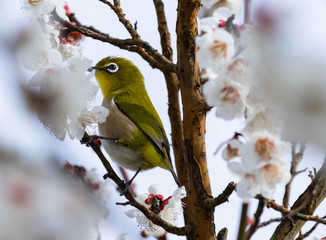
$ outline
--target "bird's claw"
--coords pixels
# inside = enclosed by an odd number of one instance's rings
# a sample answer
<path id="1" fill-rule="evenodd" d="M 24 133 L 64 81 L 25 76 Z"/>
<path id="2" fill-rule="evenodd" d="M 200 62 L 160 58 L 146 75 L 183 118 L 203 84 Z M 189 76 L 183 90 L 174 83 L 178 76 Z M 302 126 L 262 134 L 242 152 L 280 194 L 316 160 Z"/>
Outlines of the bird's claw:
<path id="1" fill-rule="evenodd" d="M 91 137 L 87 140 L 84 139 L 84 137 L 81 141 L 81 144 L 85 144 L 88 148 L 89 147 L 93 144 L 94 144 L 96 140 L 100 139 L 100 136 L 94 135 L 88 136 Z"/>

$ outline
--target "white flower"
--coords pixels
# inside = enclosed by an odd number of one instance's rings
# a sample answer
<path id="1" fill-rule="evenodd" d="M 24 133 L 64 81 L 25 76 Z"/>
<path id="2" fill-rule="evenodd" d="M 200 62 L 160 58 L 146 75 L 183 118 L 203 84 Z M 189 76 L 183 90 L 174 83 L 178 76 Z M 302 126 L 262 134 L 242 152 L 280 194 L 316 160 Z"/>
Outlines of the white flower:
<path id="1" fill-rule="evenodd" d="M 208 105 L 212 106 L 216 106 L 216 116 L 222 118 L 226 120 L 230 120 L 234 118 L 244 116 L 245 108 L 245 98 L 248 92 L 246 88 L 237 82 L 230 79 L 230 77 L 224 75 L 217 78 L 218 79 L 210 80 L 203 86 L 203 92 L 207 100 Z"/>
<path id="2" fill-rule="evenodd" d="M 206 0 L 202 1 L 202 6 L 198 14 L 199 18 L 207 17 L 208 16 L 212 16 L 214 12 L 215 11 L 223 8 L 227 9 L 233 14 L 237 14 L 241 13 L 242 5 L 242 1 L 240 0 Z"/>
<path id="3" fill-rule="evenodd" d="M 16 156 L 1 149 L 0 166 L 0 239 L 7 239 L 18 240 L 22 239 L 29 240 L 41 239 L 64 240 L 78 239 L 83 240 L 97 240 L 98 230 L 94 227 L 102 217 L 98 213 L 100 210 L 97 203 L 99 198 L 76 176 L 68 176 L 55 164 L 51 164 L 38 156 L 33 159 L 28 159 L 28 156 Z"/>
<path id="4" fill-rule="evenodd" d="M 55 7 L 55 4 L 51 1 L 53 0 L 22 0 L 22 6 L 21 8 L 26 11 L 27 14 L 32 17 L 37 18 L 41 17 L 42 15 L 47 14 L 53 11 Z"/>
<path id="5" fill-rule="evenodd" d="M 253 132 L 249 137 L 249 139 L 239 150 L 239 155 L 243 157 L 242 160 L 248 170 L 251 171 L 264 166 L 268 164 L 284 164 L 286 155 L 290 150 L 288 144 L 280 140 L 277 136 L 270 133 L 266 131 Z"/>
<path id="6" fill-rule="evenodd" d="M 36 70 L 49 65 L 60 66 L 62 63 L 62 57 L 59 51 L 52 46 L 56 44 L 58 35 L 57 31 L 53 29 L 49 29 L 49 33 L 42 32 L 42 28 L 38 25 L 34 25 L 31 29 L 29 29 L 27 41 L 24 44 L 22 51 L 23 52 L 21 57 L 22 63 L 27 69 L 32 70 Z"/>
<path id="7" fill-rule="evenodd" d="M 259 132 L 255 132 L 250 135 L 248 141 L 237 149 L 237 155 L 243 158 L 239 161 L 234 161 L 233 158 L 227 163 L 230 170 L 240 176 L 241 179 L 237 186 L 237 191 L 240 197 L 247 201 L 258 194 L 262 194 L 266 198 L 272 199 L 275 191 L 276 184 L 281 183 L 287 183 L 290 179 L 291 176 L 288 169 L 288 164 L 285 160 L 286 155 L 289 151 L 289 147 L 286 143 L 281 141 L 278 137 L 266 131 Z"/>
<path id="8" fill-rule="evenodd" d="M 266 110 L 251 113 L 246 120 L 246 125 L 243 131 L 244 135 L 249 135 L 254 132 L 258 131 L 262 131 L 265 130 L 275 135 L 280 135 L 282 128 L 282 124 L 280 120 L 276 117 L 272 110 L 267 108 Z"/>
<path id="9" fill-rule="evenodd" d="M 64 43 L 66 44 L 60 44 L 58 48 L 58 49 L 62 55 L 65 60 L 66 60 L 72 57 L 82 57 L 81 48 L 82 47 L 78 46 L 68 43 Z"/>
<path id="10" fill-rule="evenodd" d="M 229 169 L 241 177 L 241 179 L 237 185 L 237 191 L 238 195 L 246 201 L 254 197 L 258 194 L 260 194 L 266 198 L 273 199 L 274 194 L 275 192 L 276 184 L 282 183 L 285 184 L 290 180 L 291 176 L 286 166 L 281 164 L 268 164 L 254 170 L 248 169 L 247 165 L 242 162 L 229 162 L 228 165 Z"/>
<path id="11" fill-rule="evenodd" d="M 31 86 L 40 86 L 40 93 L 52 98 L 51 108 L 38 113 L 40 118 L 43 123 L 55 136 L 61 140 L 65 138 L 66 131 L 68 132 L 70 137 L 81 139 L 87 125 L 99 122 L 104 122 L 108 114 L 108 110 L 102 107 L 96 107 L 91 110 L 88 110 L 89 101 L 93 100 L 98 88 L 95 84 L 89 81 L 94 73 L 87 75 L 82 71 L 89 67 L 91 62 L 85 58 L 85 62 L 90 64 L 86 67 L 87 64 L 80 64 L 80 66 L 75 65 L 71 62 L 65 67 L 56 67 L 39 70 L 30 82 Z M 77 60 L 74 62 L 82 62 Z"/>
<path id="12" fill-rule="evenodd" d="M 173 194 L 173 195 L 165 199 L 164 200 L 163 191 L 159 185 L 155 184 L 149 187 L 149 193 L 142 194 L 135 199 L 139 202 L 145 206 L 151 211 L 156 213 L 164 220 L 172 224 L 176 223 L 178 215 L 182 212 L 182 206 L 180 202 L 182 198 L 186 197 L 186 192 L 184 187 L 178 188 Z M 135 218 L 138 223 L 139 227 L 146 230 L 150 232 L 155 232 L 156 235 L 161 235 L 165 233 L 164 229 L 154 224 L 149 220 L 137 209 L 133 209 L 124 213 L 131 218 Z"/>
<path id="13" fill-rule="evenodd" d="M 69 125 L 70 131 L 70 135 L 73 139 L 75 137 L 80 140 L 84 136 L 85 128 L 86 126 L 90 126 L 95 123 L 101 123 L 105 122 L 106 119 L 109 114 L 109 110 L 101 106 L 95 106 L 89 111 L 85 109 L 81 113 L 78 119 L 73 120 Z"/>
<path id="14" fill-rule="evenodd" d="M 198 61 L 200 68 L 212 68 L 212 70 L 218 73 L 233 57 L 235 53 L 234 40 L 231 34 L 226 31 L 227 30 L 221 29 L 217 29 L 206 33 L 196 38 L 196 43 L 198 44 L 199 48 L 197 56 Z"/>
<path id="15" fill-rule="evenodd" d="M 239 156 L 238 152 L 241 147 L 242 147 L 243 143 L 244 142 L 242 142 L 236 138 L 233 138 L 227 141 L 227 146 L 223 149 L 222 154 L 222 158 L 227 161 L 228 161 L 234 158 Z"/>

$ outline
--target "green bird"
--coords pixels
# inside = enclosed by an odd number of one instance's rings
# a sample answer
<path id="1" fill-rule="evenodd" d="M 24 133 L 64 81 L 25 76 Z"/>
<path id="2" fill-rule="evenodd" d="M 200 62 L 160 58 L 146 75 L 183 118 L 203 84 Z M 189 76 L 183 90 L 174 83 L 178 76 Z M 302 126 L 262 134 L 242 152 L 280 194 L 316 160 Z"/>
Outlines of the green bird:
<path id="1" fill-rule="evenodd" d="M 130 61 L 124 58 L 108 57 L 98 62 L 95 67 L 91 67 L 96 71 L 95 75 L 103 94 L 103 99 L 102 106 L 106 107 L 109 111 L 109 115 L 104 123 L 99 124 L 99 128 L 100 138 L 105 139 L 102 143 L 104 148 L 111 158 L 121 166 L 131 170 L 137 171 L 133 178 L 126 184 L 130 184 L 136 175 L 142 170 L 151 169 L 158 166 L 171 172 L 178 186 L 181 186 L 173 169 L 171 161 L 169 143 L 162 122 L 151 101 L 145 88 L 143 76 L 137 67 Z"/>

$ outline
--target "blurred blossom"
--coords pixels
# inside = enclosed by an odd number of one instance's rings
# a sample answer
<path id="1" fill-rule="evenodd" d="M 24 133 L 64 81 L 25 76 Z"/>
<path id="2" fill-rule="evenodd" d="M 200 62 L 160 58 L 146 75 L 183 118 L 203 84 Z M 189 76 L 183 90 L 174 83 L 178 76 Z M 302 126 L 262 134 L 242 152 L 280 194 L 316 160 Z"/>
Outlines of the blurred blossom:
<path id="1" fill-rule="evenodd" d="M 186 197 L 186 192 L 184 187 L 179 188 L 170 196 L 166 198 L 162 188 L 158 184 L 153 184 L 148 188 L 149 193 L 142 194 L 136 198 L 137 201 L 147 207 L 149 211 L 155 212 L 157 214 L 164 220 L 172 224 L 176 224 L 177 218 L 182 212 L 182 206 L 180 200 Z M 161 236 L 165 234 L 165 230 L 162 228 L 154 224 L 146 218 L 144 214 L 137 209 L 133 209 L 126 212 L 126 215 L 131 218 L 135 218 L 140 228 L 147 230 L 148 234 L 150 233 L 155 236 Z"/>
<path id="2" fill-rule="evenodd" d="M 70 171 L 62 171 L 58 166 L 53 164 L 37 163 L 32 164 L 28 163 L 18 155 L 1 149 L 0 156 L 0 239 L 25 240 L 51 239 L 56 240 L 69 240 L 74 239 L 97 240 L 99 236 L 97 224 L 100 219 L 106 216 L 107 210 L 105 206 L 105 202 L 96 193 L 106 191 L 104 186 L 97 180 L 89 181 L 89 175 L 87 170 L 78 172 L 83 172 L 83 174 L 76 174 Z"/>
<path id="3" fill-rule="evenodd" d="M 254 197 L 258 194 L 262 194 L 266 198 L 272 199 L 275 189 L 276 183 L 287 183 L 290 179 L 290 175 L 286 158 L 289 151 L 289 147 L 288 144 L 282 141 L 276 136 L 266 131 L 258 131 L 251 134 L 246 142 L 239 148 L 237 152 L 241 159 L 240 161 L 230 161 L 228 165 L 230 169 L 241 177 L 241 179 L 237 186 L 237 191 L 240 197 L 244 198 L 244 200 L 248 200 L 249 198 Z"/>
<path id="4" fill-rule="evenodd" d="M 236 117 L 243 117 L 245 110 L 245 98 L 248 93 L 248 89 L 243 86 L 226 75 L 224 75 L 214 79 L 210 80 L 205 84 L 203 88 L 203 92 L 206 96 L 208 105 L 212 106 L 216 106 L 216 116 L 228 120 L 234 119 Z"/>
<path id="5" fill-rule="evenodd" d="M 200 36 L 197 37 L 196 42 L 199 47 L 197 58 L 199 63 L 200 68 L 210 68 L 214 71 L 218 70 L 225 66 L 232 58 L 235 52 L 234 41 L 232 35 L 226 31 L 222 29 L 218 29 L 214 30 L 213 29 Z"/>
<path id="6" fill-rule="evenodd" d="M 55 6 L 55 5 L 52 0 L 21 0 L 22 4 L 21 8 L 25 11 L 27 15 L 31 17 L 36 18 L 40 17 L 45 14 L 48 14 L 54 10 Z"/>
<path id="7" fill-rule="evenodd" d="M 91 107 L 91 102 L 94 98 L 98 90 L 98 86 L 90 81 L 95 73 L 86 73 L 92 62 L 83 56 L 81 47 L 78 45 L 83 36 L 79 34 L 69 33 L 61 33 L 62 27 L 56 22 L 50 21 L 49 15 L 39 15 L 36 20 L 31 20 L 32 26 L 28 40 L 21 45 L 22 64 L 29 70 L 36 70 L 35 74 L 30 81 L 30 85 L 39 89 L 32 94 L 30 90 L 25 89 L 25 95 L 29 103 L 36 112 L 41 121 L 48 130 L 60 140 L 64 140 L 67 132 L 71 139 L 81 139 L 87 126 L 93 127 L 93 123 L 104 122 L 108 114 L 108 110 L 102 106 Z M 48 1 L 27 1 L 32 7 L 39 7 L 43 9 L 43 5 L 48 7 Z M 34 103 L 43 98 L 45 101 Z"/>
<path id="8" fill-rule="evenodd" d="M 198 16 L 201 18 L 208 17 L 206 16 L 211 16 L 215 10 L 216 9 L 223 8 L 223 7 L 227 8 L 234 14 L 238 14 L 241 12 L 242 8 L 242 0 L 204 0 L 200 3 L 202 3 L 202 7 L 200 9 Z"/>
<path id="9" fill-rule="evenodd" d="M 291 0 L 289 1 L 265 1 L 261 7 L 256 11 L 257 20 L 260 31 L 260 42 L 259 46 L 260 62 L 252 66 L 259 81 L 259 91 L 267 103 L 272 109 L 284 122 L 284 126 L 283 137 L 289 140 L 296 141 L 312 141 L 325 147 L 326 137 L 326 131 L 324 122 L 326 121 L 326 96 L 325 91 L 326 87 L 325 83 L 326 75 L 326 33 L 322 30 L 322 25 L 326 20 L 325 10 L 326 8 L 326 2 L 321 0 L 313 1 L 304 0 L 296 1 Z"/>

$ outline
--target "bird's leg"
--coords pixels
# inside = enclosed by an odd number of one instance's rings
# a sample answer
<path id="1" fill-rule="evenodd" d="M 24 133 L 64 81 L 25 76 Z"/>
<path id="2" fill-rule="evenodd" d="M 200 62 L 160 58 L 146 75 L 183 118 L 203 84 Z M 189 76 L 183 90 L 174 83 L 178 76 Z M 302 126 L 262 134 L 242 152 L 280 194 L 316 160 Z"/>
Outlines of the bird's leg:
<path id="1" fill-rule="evenodd" d="M 124 195 L 131 185 L 133 181 L 138 174 L 142 169 L 142 167 L 140 167 L 136 172 L 132 178 L 127 182 L 126 181 L 125 188 L 124 190 L 121 190 L 120 196 Z"/>
<path id="2" fill-rule="evenodd" d="M 90 138 L 90 140 L 86 142 L 86 146 L 90 146 L 93 142 L 94 143 L 95 140 L 99 139 L 112 141 L 116 142 L 119 140 L 115 138 L 110 138 L 102 136 L 95 135 L 91 135 Z"/>

